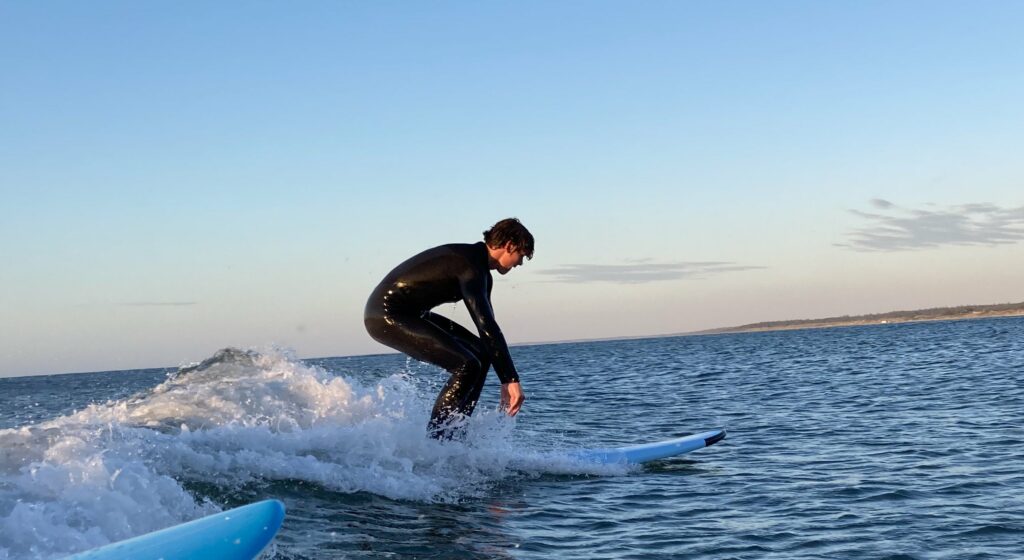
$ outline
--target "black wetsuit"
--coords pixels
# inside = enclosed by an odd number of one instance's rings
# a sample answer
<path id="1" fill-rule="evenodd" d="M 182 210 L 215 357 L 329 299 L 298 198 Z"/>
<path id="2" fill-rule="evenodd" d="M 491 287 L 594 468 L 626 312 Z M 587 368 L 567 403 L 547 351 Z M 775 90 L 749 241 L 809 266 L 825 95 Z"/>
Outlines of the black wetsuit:
<path id="1" fill-rule="evenodd" d="M 434 364 L 450 372 L 451 376 L 436 400 L 429 427 L 433 437 L 451 437 L 453 433 L 449 427 L 454 414 L 471 415 L 480 395 L 487 372 L 492 365 L 502 383 L 517 382 L 518 376 L 502 333 L 495 320 L 490 301 L 490 295 L 493 282 L 490 272 L 488 250 L 483 241 L 475 244 L 448 244 L 427 250 L 406 260 L 389 273 L 372 292 L 365 307 L 364 323 L 369 334 L 376 340 L 417 360 Z M 476 336 L 454 321 L 430 311 L 439 304 L 464 301 L 480 335 Z"/>

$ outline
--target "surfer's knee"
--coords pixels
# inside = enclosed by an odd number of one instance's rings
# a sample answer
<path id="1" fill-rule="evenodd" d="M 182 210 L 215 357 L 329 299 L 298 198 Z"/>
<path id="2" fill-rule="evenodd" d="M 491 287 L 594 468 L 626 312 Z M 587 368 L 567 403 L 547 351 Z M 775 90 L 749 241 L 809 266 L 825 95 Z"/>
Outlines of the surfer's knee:
<path id="1" fill-rule="evenodd" d="M 398 333 L 393 322 L 389 322 L 385 316 L 367 314 L 364 318 L 364 326 L 368 334 L 376 341 L 386 345 L 392 346 L 393 341 Z"/>
<path id="2" fill-rule="evenodd" d="M 365 317 L 364 320 L 364 326 L 366 331 L 375 341 L 380 342 L 384 331 L 383 330 L 381 323 L 377 318 Z"/>
<path id="3" fill-rule="evenodd" d="M 452 373 L 461 377 L 474 378 L 485 373 L 489 367 L 489 363 L 483 361 L 475 356 L 467 355 L 452 369 Z"/>

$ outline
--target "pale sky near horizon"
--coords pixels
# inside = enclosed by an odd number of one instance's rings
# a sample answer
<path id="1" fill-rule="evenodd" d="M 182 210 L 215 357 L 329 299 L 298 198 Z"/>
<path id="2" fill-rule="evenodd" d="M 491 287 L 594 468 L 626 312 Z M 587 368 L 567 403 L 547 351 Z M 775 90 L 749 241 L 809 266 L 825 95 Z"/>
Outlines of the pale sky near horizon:
<path id="1" fill-rule="evenodd" d="M 220 348 L 282 346 L 305 358 L 386 352 L 362 330 L 362 308 L 369 291 L 392 266 L 423 249 L 447 242 L 474 242 L 497 219 L 517 215 L 537 237 L 536 257 L 495 283 L 493 305 L 511 343 L 676 333 L 756 322 L 1024 300 L 1024 2 L 302 2 L 0 2 L 0 376 L 175 366 L 204 359 Z M 438 310 L 469 322 L 461 308 Z"/>

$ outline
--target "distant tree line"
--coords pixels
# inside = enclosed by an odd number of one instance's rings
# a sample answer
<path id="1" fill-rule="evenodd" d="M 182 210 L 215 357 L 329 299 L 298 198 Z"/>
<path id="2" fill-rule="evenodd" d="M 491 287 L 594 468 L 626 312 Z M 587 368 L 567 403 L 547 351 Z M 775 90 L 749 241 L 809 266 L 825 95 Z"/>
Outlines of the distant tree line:
<path id="1" fill-rule="evenodd" d="M 849 323 L 860 322 L 879 322 L 887 320 L 922 320 L 959 317 L 980 314 L 1024 313 L 1024 302 L 987 305 L 969 305 L 953 307 L 944 307 L 932 308 L 910 311 L 895 311 L 883 313 L 852 316 L 848 315 L 818 319 L 808 319 L 764 322 L 722 329 L 714 329 L 714 332 L 755 329 L 762 329 L 807 326 L 819 324 Z"/>

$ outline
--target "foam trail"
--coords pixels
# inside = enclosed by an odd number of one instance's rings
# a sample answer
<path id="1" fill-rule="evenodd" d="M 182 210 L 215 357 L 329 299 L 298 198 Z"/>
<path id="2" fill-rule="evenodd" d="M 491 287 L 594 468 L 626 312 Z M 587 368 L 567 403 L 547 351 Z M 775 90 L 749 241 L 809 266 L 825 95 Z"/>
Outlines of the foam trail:
<path id="1" fill-rule="evenodd" d="M 583 466 L 513 441 L 513 423 L 493 411 L 480 410 L 469 423 L 467 441 L 441 443 L 424 436 L 433 395 L 422 396 L 404 373 L 397 373 L 370 387 L 302 363 L 281 352 L 262 353 L 225 348 L 199 365 L 184 368 L 150 391 L 124 400 L 94 405 L 70 415 L 34 425 L 0 431 L 0 560 L 19 558 L 55 558 L 213 513 L 219 506 L 193 494 L 186 488 L 212 485 L 227 495 L 250 484 L 276 480 L 302 480 L 336 492 L 369 492 L 395 499 L 422 501 L 454 501 L 482 494 L 494 481 L 524 473 L 617 471 L 613 468 Z"/>

